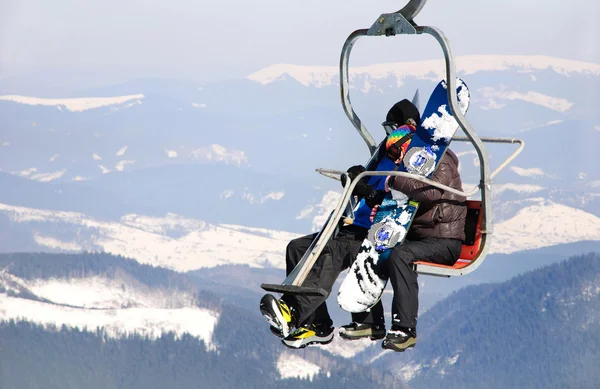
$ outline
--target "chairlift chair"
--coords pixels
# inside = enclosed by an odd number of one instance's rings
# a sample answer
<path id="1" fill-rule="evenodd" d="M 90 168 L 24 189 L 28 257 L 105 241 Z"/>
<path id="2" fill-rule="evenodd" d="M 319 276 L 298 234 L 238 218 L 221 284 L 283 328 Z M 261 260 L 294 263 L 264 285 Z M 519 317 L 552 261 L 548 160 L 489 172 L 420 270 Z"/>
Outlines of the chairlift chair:
<path id="1" fill-rule="evenodd" d="M 303 257 L 296 267 L 281 284 L 260 284 L 265 291 L 291 294 L 328 296 L 328 292 L 320 288 L 304 287 L 303 283 L 312 267 L 327 243 L 335 234 L 339 225 L 352 216 L 352 193 L 357 183 L 364 177 L 374 175 L 392 175 L 409 177 L 468 198 L 480 193 L 481 200 L 467 200 L 468 213 L 466 227 L 467 238 L 463 245 L 459 260 L 452 266 L 439 265 L 423 261 L 414 262 L 415 269 L 418 274 L 446 277 L 466 275 L 475 270 L 484 260 L 490 248 L 492 229 L 491 194 L 493 177 L 509 164 L 524 148 L 524 141 L 514 138 L 501 138 L 479 137 L 459 109 L 457 95 L 455 61 L 447 38 L 438 28 L 426 26 L 419 26 L 414 22 L 414 18 L 424 6 L 427 0 L 410 0 L 406 6 L 397 12 L 381 15 L 369 29 L 359 29 L 350 34 L 343 46 L 340 59 L 340 90 L 343 109 L 349 119 L 366 143 L 371 156 L 368 166 L 376 161 L 380 154 L 383 143 L 376 145 L 374 139 L 352 107 L 349 84 L 349 60 L 352 48 L 357 39 L 364 36 L 386 36 L 428 34 L 434 37 L 441 46 L 445 59 L 446 78 L 449 104 L 456 121 L 467 137 L 454 137 L 453 141 L 471 142 L 478 156 L 480 171 L 480 182 L 472 192 L 464 192 L 440 184 L 424 177 L 396 171 L 366 171 L 360 174 L 352 181 L 347 180 L 337 205 Z M 490 174 L 489 157 L 483 143 L 497 143 L 518 144 L 518 148 Z M 327 169 L 316 169 L 319 173 L 338 180 L 345 172 Z"/>

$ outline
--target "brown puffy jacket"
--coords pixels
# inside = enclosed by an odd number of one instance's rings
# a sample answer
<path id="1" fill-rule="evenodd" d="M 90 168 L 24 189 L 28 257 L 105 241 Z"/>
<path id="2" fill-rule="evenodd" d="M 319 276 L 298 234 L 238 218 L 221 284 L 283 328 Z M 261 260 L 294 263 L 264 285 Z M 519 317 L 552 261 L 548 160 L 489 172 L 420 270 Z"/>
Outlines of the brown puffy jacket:
<path id="1" fill-rule="evenodd" d="M 419 207 L 408 234 L 407 239 L 412 240 L 418 240 L 426 238 L 452 238 L 464 241 L 465 237 L 464 230 L 467 211 L 466 198 L 413 179 L 402 177 L 396 177 L 392 184 L 392 188 L 402 192 L 412 199 L 419 201 Z M 439 183 L 462 191 L 462 184 L 458 169 L 458 158 L 451 150 L 447 150 L 438 165 L 436 171 L 428 178 Z"/>

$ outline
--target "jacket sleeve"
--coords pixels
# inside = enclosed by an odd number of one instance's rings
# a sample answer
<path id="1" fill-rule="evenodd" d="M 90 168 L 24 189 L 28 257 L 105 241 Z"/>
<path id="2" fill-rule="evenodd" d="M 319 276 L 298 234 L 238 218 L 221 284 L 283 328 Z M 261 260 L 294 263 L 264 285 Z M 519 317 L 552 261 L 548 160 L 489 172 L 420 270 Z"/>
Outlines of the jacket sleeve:
<path id="1" fill-rule="evenodd" d="M 410 178 L 396 176 L 392 184 L 391 188 L 398 191 L 402 192 L 410 198 L 420 202 L 426 201 L 431 202 L 441 199 L 444 192 L 443 190 L 423 182 Z M 453 170 L 447 160 L 443 159 L 440 163 L 435 172 L 429 178 L 434 181 L 444 185 L 450 186 L 453 174 Z"/>

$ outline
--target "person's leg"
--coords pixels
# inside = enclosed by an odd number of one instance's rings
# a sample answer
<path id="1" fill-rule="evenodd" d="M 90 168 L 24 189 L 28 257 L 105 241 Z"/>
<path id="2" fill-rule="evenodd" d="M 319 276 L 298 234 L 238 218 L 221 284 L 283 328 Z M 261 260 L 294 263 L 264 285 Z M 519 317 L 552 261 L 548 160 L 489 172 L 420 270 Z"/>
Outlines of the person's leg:
<path id="1" fill-rule="evenodd" d="M 366 324 L 373 325 L 373 324 L 378 325 L 384 324 L 385 321 L 384 316 L 384 309 L 383 305 L 380 300 L 376 305 L 372 307 L 369 311 L 357 313 L 353 313 L 351 314 L 353 322 Z"/>
<path id="2" fill-rule="evenodd" d="M 388 259 L 389 274 L 394 293 L 392 304 L 392 330 L 387 336 L 393 340 L 413 338 L 410 342 L 402 344 L 408 347 L 413 346 L 416 335 L 416 329 L 418 314 L 418 294 L 419 288 L 417 280 L 417 274 L 413 266 L 414 261 L 422 260 L 442 264 L 453 264 L 460 254 L 461 242 L 453 239 L 439 239 L 431 238 L 418 241 L 406 241 L 393 249 Z M 389 347 L 402 352 L 404 348 L 400 349 Z M 395 335 L 395 332 L 407 335 Z"/>
<path id="3" fill-rule="evenodd" d="M 330 293 L 335 282 L 341 272 L 350 266 L 351 261 L 355 258 L 366 235 L 366 229 L 350 226 L 340 228 L 338 235 L 328 243 L 308 274 L 302 286 L 309 287 L 322 288 Z M 327 296 L 284 295 L 283 299 L 294 307 L 296 316 L 297 326 L 308 324 L 332 324 L 325 302 Z"/>
<path id="4" fill-rule="evenodd" d="M 367 312 L 355 313 L 352 314 L 352 323 L 342 326 L 340 332 L 340 336 L 345 339 L 352 340 L 365 338 L 369 338 L 372 340 L 382 339 L 386 334 L 383 303 L 380 301 Z"/>
<path id="5" fill-rule="evenodd" d="M 286 250 L 286 276 L 289 275 L 301 259 L 307 250 L 317 234 L 315 233 L 291 240 L 288 244 Z"/>

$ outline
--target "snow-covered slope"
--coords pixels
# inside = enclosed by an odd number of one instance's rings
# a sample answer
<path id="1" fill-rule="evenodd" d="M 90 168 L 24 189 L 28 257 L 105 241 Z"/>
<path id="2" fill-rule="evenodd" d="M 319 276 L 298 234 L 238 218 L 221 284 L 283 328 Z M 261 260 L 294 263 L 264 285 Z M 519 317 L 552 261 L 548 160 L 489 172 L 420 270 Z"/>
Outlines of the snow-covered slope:
<path id="1" fill-rule="evenodd" d="M 519 251 L 551 246 L 566 243 L 589 240 L 600 240 L 600 218 L 589 213 L 541 198 L 534 198 L 527 201 L 531 204 L 523 208 L 513 217 L 495 225 L 495 231 L 493 237 L 492 252 L 508 254 Z"/>
<path id="2" fill-rule="evenodd" d="M 0 213 L 8 217 L 12 222 L 28 226 L 37 244 L 43 249 L 53 249 L 61 251 L 101 251 L 135 259 L 141 263 L 182 271 L 186 271 L 225 264 L 245 264 L 255 267 L 273 266 L 279 268 L 285 268 L 284 254 L 287 243 L 299 235 L 286 232 L 231 225 L 214 225 L 198 220 L 185 218 L 170 214 L 163 218 L 159 218 L 136 215 L 126 215 L 118 222 L 100 221 L 79 213 L 50 211 L 0 204 Z M 600 240 L 600 218 L 592 214 L 541 198 L 533 198 L 523 202 L 515 215 L 494 225 L 491 253 L 509 253 L 586 240 Z M 61 225 L 62 236 L 57 235 L 53 226 Z M 325 201 L 330 201 L 330 196 L 324 196 Z"/>
<path id="3" fill-rule="evenodd" d="M 218 351 L 218 341 L 214 337 L 215 328 L 220 318 L 219 312 L 197 306 L 194 294 L 187 291 L 173 289 L 151 288 L 132 279 L 112 279 L 101 276 L 78 278 L 23 279 L 11 274 L 5 269 L 0 268 L 0 322 L 11 320 L 24 320 L 42 325 L 48 330 L 60 329 L 63 325 L 87 331 L 94 331 L 99 328 L 109 337 L 117 338 L 131 334 L 138 334 L 155 339 L 168 332 L 174 333 L 176 337 L 188 334 L 202 340 L 209 351 Z M 328 369 L 283 349 L 275 365 L 281 379 L 297 378 L 311 381 L 318 375 L 330 375 Z M 335 342 L 323 350 L 335 355 L 339 355 L 349 358 L 368 347 L 372 342 L 344 342 L 338 337 Z"/>
<path id="4" fill-rule="evenodd" d="M 118 222 L 109 222 L 94 219 L 80 213 L 41 210 L 0 204 L 0 211 L 17 223 L 31 223 L 31 230 L 38 245 L 44 248 L 65 251 L 101 251 L 135 259 L 141 263 L 182 271 L 187 271 L 205 267 L 212 267 L 224 264 L 248 264 L 255 267 L 272 266 L 285 267 L 284 251 L 288 241 L 298 236 L 291 233 L 229 225 L 212 225 L 201 221 L 169 215 L 163 218 L 157 218 L 134 215 L 126 215 Z M 54 223 L 68 226 L 72 227 L 73 233 L 66 236 L 57 236 L 53 233 L 43 232 Z"/>
<path id="5" fill-rule="evenodd" d="M 541 70 L 551 70 L 563 75 L 569 75 L 574 73 L 596 75 L 600 75 L 600 65 L 597 64 L 545 56 L 509 56 L 487 55 L 456 56 L 456 68 L 458 73 L 468 75 L 483 71 L 494 71 L 515 70 L 525 72 Z M 390 63 L 350 68 L 350 75 L 351 81 L 360 77 L 367 77 L 373 81 L 386 79 L 391 76 L 395 78 L 397 87 L 401 86 L 407 77 L 430 80 L 436 82 L 445 77 L 444 59 L 436 60 Z M 260 70 L 248 76 L 249 79 L 262 84 L 268 84 L 281 79 L 288 75 L 303 85 L 314 87 L 337 86 L 339 70 L 336 66 L 307 66 L 284 64 L 275 64 Z"/>
<path id="6" fill-rule="evenodd" d="M 15 320 L 25 320 L 41 324 L 48 328 L 66 326 L 93 331 L 98 328 L 103 329 L 108 336 L 117 337 L 135 333 L 154 338 L 160 337 L 163 333 L 172 332 L 177 336 L 187 333 L 203 340 L 209 350 L 214 350 L 213 333 L 220 316 L 217 312 L 197 307 L 193 295 L 185 292 L 175 291 L 155 291 L 143 286 L 137 286 L 130 282 L 121 282 L 100 277 L 84 278 L 23 280 L 0 268 L 0 321 Z"/>

